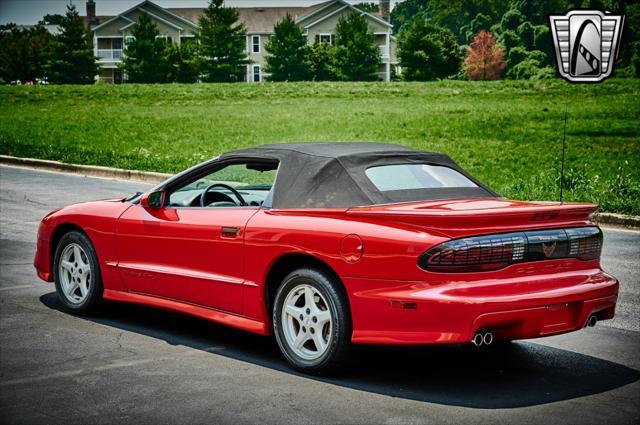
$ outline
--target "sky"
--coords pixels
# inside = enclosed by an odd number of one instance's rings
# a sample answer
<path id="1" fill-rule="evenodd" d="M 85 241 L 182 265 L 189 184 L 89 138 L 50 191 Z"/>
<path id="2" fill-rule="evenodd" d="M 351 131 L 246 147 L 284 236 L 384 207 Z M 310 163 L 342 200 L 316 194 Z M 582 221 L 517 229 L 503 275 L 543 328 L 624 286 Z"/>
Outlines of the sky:
<path id="1" fill-rule="evenodd" d="M 12 22 L 25 25 L 37 23 L 45 14 L 64 13 L 70 1 L 75 5 L 81 15 L 85 15 L 85 0 L 0 0 L 0 24 Z M 248 7 L 263 6 L 267 7 L 288 6 L 309 6 L 327 0 L 226 0 L 227 6 L 236 7 Z M 143 1 L 141 0 L 96 0 L 96 15 L 116 15 Z M 152 0 L 157 4 L 163 7 L 204 7 L 208 4 L 208 0 Z M 348 0 L 352 3 L 358 3 L 363 1 L 374 2 L 378 0 Z M 400 0 L 392 0 L 392 5 Z"/>

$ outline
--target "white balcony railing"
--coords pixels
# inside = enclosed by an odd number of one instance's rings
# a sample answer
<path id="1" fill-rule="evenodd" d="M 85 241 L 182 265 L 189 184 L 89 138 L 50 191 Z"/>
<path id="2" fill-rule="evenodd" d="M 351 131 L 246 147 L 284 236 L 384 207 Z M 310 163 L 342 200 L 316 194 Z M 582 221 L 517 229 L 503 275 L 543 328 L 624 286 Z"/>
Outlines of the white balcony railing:
<path id="1" fill-rule="evenodd" d="M 389 58 L 389 50 L 386 45 L 380 45 L 379 48 L 381 57 L 385 59 Z"/>
<path id="2" fill-rule="evenodd" d="M 100 59 L 102 61 L 119 61 L 122 59 L 123 53 L 123 49 L 98 49 L 97 51 L 97 55 Z"/>

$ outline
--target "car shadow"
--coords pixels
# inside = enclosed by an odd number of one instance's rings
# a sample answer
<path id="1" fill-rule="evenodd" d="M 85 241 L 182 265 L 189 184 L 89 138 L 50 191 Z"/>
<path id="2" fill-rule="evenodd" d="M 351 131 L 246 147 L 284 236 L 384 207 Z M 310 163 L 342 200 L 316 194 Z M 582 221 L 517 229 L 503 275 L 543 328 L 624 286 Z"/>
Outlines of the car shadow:
<path id="1" fill-rule="evenodd" d="M 573 352 L 528 342 L 504 343 L 485 351 L 468 346 L 406 347 L 358 346 L 354 349 L 351 366 L 333 377 L 319 377 L 304 375 L 291 369 L 281 357 L 274 339 L 259 336 L 191 317 L 137 305 L 111 302 L 105 304 L 100 313 L 82 319 L 164 340 L 171 345 L 182 345 L 300 376 L 358 390 L 407 399 L 447 405 L 488 409 L 511 408 L 538 405 L 600 393 L 640 380 L 640 372 L 620 364 Z M 40 301 L 49 308 L 62 310 L 55 292 L 42 295 Z"/>

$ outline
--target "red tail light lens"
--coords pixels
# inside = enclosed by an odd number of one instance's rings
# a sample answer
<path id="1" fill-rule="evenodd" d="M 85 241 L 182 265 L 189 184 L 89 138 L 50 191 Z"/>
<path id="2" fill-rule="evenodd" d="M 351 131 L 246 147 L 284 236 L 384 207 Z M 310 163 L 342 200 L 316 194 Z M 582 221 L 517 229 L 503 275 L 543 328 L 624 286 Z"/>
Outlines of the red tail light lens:
<path id="1" fill-rule="evenodd" d="M 436 272 L 471 272 L 495 270 L 517 263 L 571 257 L 586 260 L 596 259 L 600 257 L 602 242 L 602 234 L 599 228 L 594 227 L 577 228 L 519 232 L 471 237 L 452 240 L 439 245 L 424 253 L 418 260 L 418 265 L 425 270 Z"/>
<path id="2" fill-rule="evenodd" d="M 581 228 L 575 228 L 565 229 L 569 239 L 569 251 L 568 256 L 578 258 L 582 260 L 591 260 L 600 258 L 602 248 L 603 236 L 601 230 L 596 227 L 585 227 Z"/>

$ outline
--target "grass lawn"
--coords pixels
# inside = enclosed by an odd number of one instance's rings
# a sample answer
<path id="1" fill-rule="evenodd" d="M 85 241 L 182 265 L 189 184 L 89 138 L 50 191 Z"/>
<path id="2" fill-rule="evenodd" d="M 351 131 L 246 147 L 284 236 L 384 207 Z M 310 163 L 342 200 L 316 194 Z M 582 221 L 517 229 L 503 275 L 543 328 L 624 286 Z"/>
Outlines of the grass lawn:
<path id="1" fill-rule="evenodd" d="M 598 202 L 602 210 L 640 215 L 640 80 L 617 79 L 594 85 L 576 85 L 557 80 L 540 82 L 530 81 L 402 83 L 297 83 L 162 85 L 0 87 L 0 154 L 60 160 L 66 162 L 168 172 L 176 172 L 225 151 L 258 144 L 294 141 L 388 141 L 421 149 L 447 153 L 482 181 L 504 196 L 520 199 L 557 200 L 564 110 L 568 104 L 566 181 L 566 200 Z"/>

